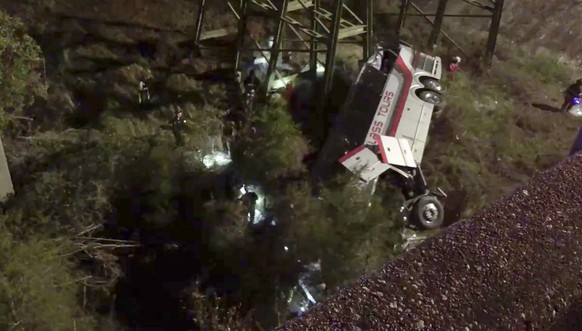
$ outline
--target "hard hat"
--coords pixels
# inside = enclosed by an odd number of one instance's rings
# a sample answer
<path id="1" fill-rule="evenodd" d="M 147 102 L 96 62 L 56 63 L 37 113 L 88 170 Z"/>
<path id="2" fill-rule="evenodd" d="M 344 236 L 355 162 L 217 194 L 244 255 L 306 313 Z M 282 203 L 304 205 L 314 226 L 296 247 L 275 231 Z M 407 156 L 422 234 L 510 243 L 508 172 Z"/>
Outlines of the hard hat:
<path id="1" fill-rule="evenodd" d="M 461 62 L 461 57 L 457 56 L 456 56 L 452 58 L 454 59 L 454 60 L 459 63 Z"/>

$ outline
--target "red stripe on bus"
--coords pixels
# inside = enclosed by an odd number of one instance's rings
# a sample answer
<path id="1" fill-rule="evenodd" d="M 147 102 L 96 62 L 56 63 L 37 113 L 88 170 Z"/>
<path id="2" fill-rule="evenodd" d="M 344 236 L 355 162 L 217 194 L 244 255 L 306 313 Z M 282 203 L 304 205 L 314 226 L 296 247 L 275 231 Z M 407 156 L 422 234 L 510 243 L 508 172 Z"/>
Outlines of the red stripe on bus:
<path id="1" fill-rule="evenodd" d="M 409 94 L 413 79 L 412 73 L 410 69 L 406 65 L 403 60 L 401 56 L 399 56 L 396 63 L 401 70 L 404 76 L 404 82 L 399 96 L 398 103 L 391 125 L 389 135 L 391 136 L 395 136 L 397 130 L 404 111 L 407 99 Z"/>
<path id="2" fill-rule="evenodd" d="M 363 150 L 365 147 L 364 145 L 360 145 L 360 146 L 345 154 L 341 157 L 339 158 L 339 162 L 342 163 L 356 154 Z"/>
<path id="3" fill-rule="evenodd" d="M 384 163 L 389 163 L 387 157 L 384 146 L 382 141 L 381 136 L 377 135 L 376 138 L 377 143 L 381 153 L 382 158 Z"/>

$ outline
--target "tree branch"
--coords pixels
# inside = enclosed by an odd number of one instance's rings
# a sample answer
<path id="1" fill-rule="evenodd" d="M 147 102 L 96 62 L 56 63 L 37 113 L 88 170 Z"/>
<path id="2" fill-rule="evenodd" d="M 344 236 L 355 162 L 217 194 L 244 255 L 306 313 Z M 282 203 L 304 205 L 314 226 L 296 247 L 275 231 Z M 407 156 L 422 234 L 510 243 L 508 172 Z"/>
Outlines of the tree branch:
<path id="1" fill-rule="evenodd" d="M 33 121 L 34 119 L 29 117 L 13 115 L 8 116 L 12 119 L 23 120 L 29 121 Z"/>

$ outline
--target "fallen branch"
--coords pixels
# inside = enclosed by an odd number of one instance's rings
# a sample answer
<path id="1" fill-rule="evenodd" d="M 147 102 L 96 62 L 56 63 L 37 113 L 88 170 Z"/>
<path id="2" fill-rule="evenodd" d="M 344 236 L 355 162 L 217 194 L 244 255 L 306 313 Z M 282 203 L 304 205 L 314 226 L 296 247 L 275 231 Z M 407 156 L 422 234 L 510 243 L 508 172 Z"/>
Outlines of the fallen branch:
<path id="1" fill-rule="evenodd" d="M 29 117 L 13 115 L 8 116 L 12 119 L 23 120 L 30 121 L 34 121 L 34 119 Z"/>
<path id="2" fill-rule="evenodd" d="M 93 224 L 82 231 L 75 236 L 76 237 L 80 237 L 86 234 L 94 231 L 102 227 L 102 224 Z"/>
<path id="3" fill-rule="evenodd" d="M 72 139 L 68 138 L 64 139 L 65 138 L 52 138 L 44 137 L 26 136 L 18 136 L 17 138 L 22 140 L 26 140 L 49 141 L 69 141 Z"/>
<path id="4" fill-rule="evenodd" d="M 76 283 L 81 282 L 85 283 L 86 280 L 93 278 L 92 276 L 87 276 L 74 280 L 60 284 L 55 285 L 54 287 L 64 287 L 64 286 Z"/>
<path id="5" fill-rule="evenodd" d="M 76 237 L 77 239 L 95 241 L 109 242 L 118 243 L 135 244 L 139 244 L 138 243 L 137 241 L 127 240 L 116 239 L 106 238 L 86 237 Z"/>
<path id="6" fill-rule="evenodd" d="M 82 250 L 93 249 L 100 249 L 107 248 L 111 249 L 124 248 L 135 248 L 141 246 L 138 244 L 100 244 L 96 243 L 98 244 L 89 244 L 81 246 Z"/>

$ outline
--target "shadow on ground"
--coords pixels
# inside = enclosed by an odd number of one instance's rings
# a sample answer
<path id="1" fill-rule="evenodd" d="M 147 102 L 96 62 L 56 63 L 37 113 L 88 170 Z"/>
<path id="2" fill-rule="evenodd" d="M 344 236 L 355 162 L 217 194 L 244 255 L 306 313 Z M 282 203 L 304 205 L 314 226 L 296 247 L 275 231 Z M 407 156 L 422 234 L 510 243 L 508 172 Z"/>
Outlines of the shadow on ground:
<path id="1" fill-rule="evenodd" d="M 541 110 L 551 112 L 556 113 L 560 112 L 560 109 L 557 107 L 551 106 L 546 104 L 536 103 L 532 103 L 531 105 L 536 108 Z"/>
<path id="2" fill-rule="evenodd" d="M 582 298 L 577 298 L 566 310 L 562 315 L 561 318 L 556 319 L 555 323 L 547 330 L 554 331 L 569 331 L 582 330 Z"/>

